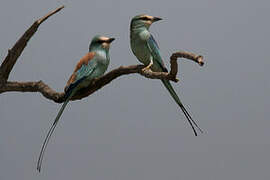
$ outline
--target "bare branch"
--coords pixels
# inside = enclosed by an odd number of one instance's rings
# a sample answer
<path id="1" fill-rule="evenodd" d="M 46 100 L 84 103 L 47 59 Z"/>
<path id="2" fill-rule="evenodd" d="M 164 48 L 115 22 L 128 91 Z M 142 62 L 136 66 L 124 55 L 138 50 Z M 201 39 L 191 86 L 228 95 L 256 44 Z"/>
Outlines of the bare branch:
<path id="1" fill-rule="evenodd" d="M 26 46 L 28 42 L 38 29 L 39 25 L 51 16 L 59 11 L 65 7 L 62 6 L 44 16 L 33 23 L 32 25 L 22 36 L 16 43 L 11 50 L 9 50 L 7 56 L 0 67 L 0 93 L 11 92 L 37 92 L 41 93 L 44 97 L 57 103 L 62 103 L 65 99 L 65 92 L 57 92 L 41 81 L 33 82 L 12 82 L 8 81 L 8 77 L 16 62 L 19 57 Z M 136 73 L 141 75 L 147 78 L 154 79 L 166 79 L 171 81 L 178 82 L 178 80 L 176 77 L 178 70 L 177 58 L 184 58 L 192 60 L 203 66 L 203 56 L 198 56 L 194 54 L 186 52 L 177 52 L 172 55 L 170 59 L 171 66 L 171 72 L 153 72 L 150 70 L 143 70 L 145 66 L 143 65 L 120 66 L 120 67 L 111 71 L 99 78 L 93 79 L 90 85 L 87 87 L 78 91 L 72 98 L 71 100 L 78 100 L 86 97 L 90 95 L 103 87 L 108 84 L 113 80 L 123 75 L 133 74 Z"/>
<path id="2" fill-rule="evenodd" d="M 172 53 L 170 64 L 171 62 L 171 70 L 169 73 L 165 72 L 154 72 L 150 70 L 146 71 L 143 71 L 144 65 L 142 65 L 120 66 L 119 68 L 115 69 L 101 77 L 94 80 L 92 82 L 88 87 L 81 90 L 76 94 L 75 95 L 72 99 L 73 100 L 81 99 L 88 96 L 98 90 L 104 86 L 108 84 L 113 80 L 120 76 L 135 73 L 141 74 L 143 76 L 147 78 L 154 79 L 165 79 L 170 80 L 178 83 L 178 79 L 176 77 L 178 70 L 177 58 L 180 57 L 184 57 L 184 58 L 192 60 L 196 62 L 201 66 L 204 64 L 202 56 L 198 56 L 192 53 L 186 52 L 180 51 L 182 52 L 177 52 L 173 54 Z"/>
<path id="3" fill-rule="evenodd" d="M 27 43 L 35 33 L 37 30 L 40 24 L 41 24 L 47 19 L 51 16 L 59 11 L 65 7 L 63 5 L 55 10 L 49 13 L 43 17 L 35 21 L 31 26 L 20 38 L 11 49 L 8 50 L 8 54 L 0 67 L 0 84 L 2 84 L 6 82 L 8 80 L 9 76 L 9 75 L 15 64 L 17 60 L 26 46 L 28 44 Z"/>
<path id="4" fill-rule="evenodd" d="M 193 54 L 186 52 L 175 52 L 171 57 L 171 69 L 170 73 L 165 72 L 161 72 L 143 71 L 144 65 L 140 65 L 122 66 L 109 72 L 101 77 L 93 80 L 91 84 L 87 87 L 79 91 L 73 96 L 71 100 L 78 100 L 86 97 L 90 95 L 100 89 L 104 86 L 108 84 L 113 80 L 123 75 L 133 74 L 136 73 L 146 77 L 146 78 L 157 79 L 167 79 L 175 82 L 179 81 L 176 79 L 177 69 L 177 57 L 185 57 L 198 63 L 203 66 L 203 56 L 197 56 Z M 46 98 L 52 100 L 57 103 L 62 103 L 64 100 L 65 92 L 56 92 L 46 84 L 41 81 L 37 82 L 7 82 L 4 86 L 0 87 L 0 94 L 6 92 L 14 91 L 21 92 L 39 92 Z"/>
<path id="5" fill-rule="evenodd" d="M 64 101 L 64 97 L 65 93 L 63 92 L 57 92 L 52 89 L 46 84 L 41 81 L 36 81 L 38 82 L 9 82 L 5 83 L 1 88 L 0 86 L 0 94 L 6 92 L 39 92 L 46 98 L 55 101 L 55 102 L 60 103 Z"/>
<path id="6" fill-rule="evenodd" d="M 171 68 L 171 69 L 170 73 L 172 77 L 176 79 L 176 76 L 178 71 L 177 58 L 185 58 L 193 61 L 197 63 L 201 66 L 203 66 L 204 65 L 203 56 L 199 55 L 195 55 L 195 54 L 189 52 L 179 51 L 180 52 L 173 53 L 170 58 Z"/>

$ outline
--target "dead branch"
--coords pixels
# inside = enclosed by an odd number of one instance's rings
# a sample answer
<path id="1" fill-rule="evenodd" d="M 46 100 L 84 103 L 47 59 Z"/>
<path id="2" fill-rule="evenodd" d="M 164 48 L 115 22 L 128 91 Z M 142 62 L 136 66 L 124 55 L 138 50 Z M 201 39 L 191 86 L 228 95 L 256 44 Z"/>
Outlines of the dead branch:
<path id="1" fill-rule="evenodd" d="M 9 75 L 15 64 L 18 58 L 21 54 L 25 47 L 26 47 L 27 43 L 35 33 L 38 29 L 40 25 L 41 24 L 47 19 L 51 16 L 58 12 L 65 7 L 63 5 L 55 10 L 49 13 L 43 17 L 35 21 L 31 26 L 21 37 L 15 44 L 12 48 L 8 50 L 8 54 L 0 67 L 0 84 L 1 84 L 5 83 L 8 79 Z"/>
<path id="2" fill-rule="evenodd" d="M 171 70 L 169 73 L 165 72 L 161 72 L 143 71 L 144 65 L 140 65 L 122 66 L 109 72 L 101 77 L 93 80 L 91 84 L 86 88 L 80 90 L 71 100 L 76 100 L 81 99 L 90 95 L 104 86 L 108 84 L 113 80 L 123 75 L 132 74 L 137 73 L 148 78 L 155 79 L 167 79 L 176 82 L 179 80 L 176 77 L 178 69 L 177 59 L 176 57 L 186 57 L 202 65 L 203 65 L 203 60 L 202 56 L 197 56 L 193 54 L 185 52 L 175 52 L 171 57 Z M 0 87 L 0 94 L 6 92 L 14 91 L 21 92 L 39 92 L 45 97 L 58 103 L 62 103 L 64 100 L 64 92 L 57 92 L 55 91 L 42 81 L 36 82 L 8 82 L 3 85 L 5 86 Z"/>
<path id="3" fill-rule="evenodd" d="M 61 103 L 64 101 L 65 93 L 63 92 L 57 92 L 41 81 L 31 82 L 11 82 L 7 80 L 11 71 L 18 58 L 24 49 L 26 47 L 27 43 L 37 30 L 40 24 L 48 18 L 65 7 L 63 6 L 46 15 L 33 23 L 33 24 L 22 36 L 16 43 L 11 50 L 9 50 L 7 56 L 0 67 L 0 94 L 6 92 L 38 92 L 42 94 L 45 98 L 52 100 L 57 103 Z M 192 53 L 180 51 L 172 54 L 170 58 L 171 68 L 170 72 L 154 72 L 150 70 L 143 70 L 144 65 L 138 65 L 122 66 L 109 72 L 101 77 L 94 79 L 91 84 L 87 87 L 79 91 L 73 96 L 71 100 L 78 100 L 86 97 L 90 95 L 100 89 L 104 86 L 108 84 L 113 80 L 123 75 L 133 74 L 136 73 L 141 75 L 147 78 L 154 79 L 166 79 L 171 81 L 178 82 L 178 80 L 176 77 L 178 70 L 177 58 L 184 58 L 192 60 L 197 63 L 201 66 L 204 64 L 202 56 L 198 56 Z"/>

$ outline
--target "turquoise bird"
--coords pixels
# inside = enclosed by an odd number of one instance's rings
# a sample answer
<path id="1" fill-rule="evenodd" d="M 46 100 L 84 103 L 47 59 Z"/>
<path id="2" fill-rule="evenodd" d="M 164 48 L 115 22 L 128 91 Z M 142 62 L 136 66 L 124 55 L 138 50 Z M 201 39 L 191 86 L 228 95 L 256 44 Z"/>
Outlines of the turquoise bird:
<path id="1" fill-rule="evenodd" d="M 40 172 L 45 150 L 52 134 L 65 108 L 68 103 L 72 97 L 74 95 L 82 88 L 87 87 L 90 83 L 93 78 L 99 77 L 103 75 L 107 69 L 110 61 L 109 52 L 110 44 L 115 38 L 110 38 L 98 35 L 92 39 L 89 48 L 89 52 L 79 60 L 72 75 L 71 76 L 68 81 L 65 88 L 65 101 L 59 111 L 54 121 L 47 134 L 40 153 L 37 166 L 37 170 Z"/>
<path id="2" fill-rule="evenodd" d="M 143 68 L 146 70 L 150 68 L 152 71 L 159 72 L 168 72 L 164 64 L 160 54 L 159 48 L 157 43 L 149 31 L 150 26 L 155 22 L 163 19 L 156 17 L 151 16 L 145 14 L 139 15 L 132 18 L 130 26 L 130 43 L 132 51 L 139 61 L 148 67 Z M 197 136 L 197 133 L 195 127 L 202 133 L 203 131 L 199 128 L 197 124 L 192 118 L 180 100 L 177 94 L 174 90 L 170 82 L 164 79 L 162 82 L 172 97 L 178 105 L 180 107 L 192 128 L 194 132 L 195 136 Z"/>

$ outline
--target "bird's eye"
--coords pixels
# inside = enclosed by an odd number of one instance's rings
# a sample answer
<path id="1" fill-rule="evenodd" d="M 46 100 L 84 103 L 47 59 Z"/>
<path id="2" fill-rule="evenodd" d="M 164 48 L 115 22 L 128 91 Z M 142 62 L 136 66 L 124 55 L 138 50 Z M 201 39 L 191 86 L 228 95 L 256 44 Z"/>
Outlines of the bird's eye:
<path id="1" fill-rule="evenodd" d="M 96 42 L 99 44 L 101 44 L 105 41 L 101 40 L 98 40 Z"/>
<path id="2" fill-rule="evenodd" d="M 150 20 L 148 17 L 142 17 L 139 19 L 147 21 Z"/>

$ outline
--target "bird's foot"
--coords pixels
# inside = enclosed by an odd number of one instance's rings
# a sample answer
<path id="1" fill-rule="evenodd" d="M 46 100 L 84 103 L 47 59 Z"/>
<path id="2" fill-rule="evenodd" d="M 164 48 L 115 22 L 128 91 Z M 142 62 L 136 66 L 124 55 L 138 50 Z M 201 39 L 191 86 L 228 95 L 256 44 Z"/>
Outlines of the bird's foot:
<path id="1" fill-rule="evenodd" d="M 149 64 L 144 68 L 142 70 L 143 72 L 147 71 L 151 71 L 151 69 L 150 69 L 153 64 L 153 60 L 151 59 Z"/>
<path id="2" fill-rule="evenodd" d="M 142 71 L 145 72 L 151 71 L 151 65 L 150 67 L 148 66 L 144 68 L 143 67 Z"/>

